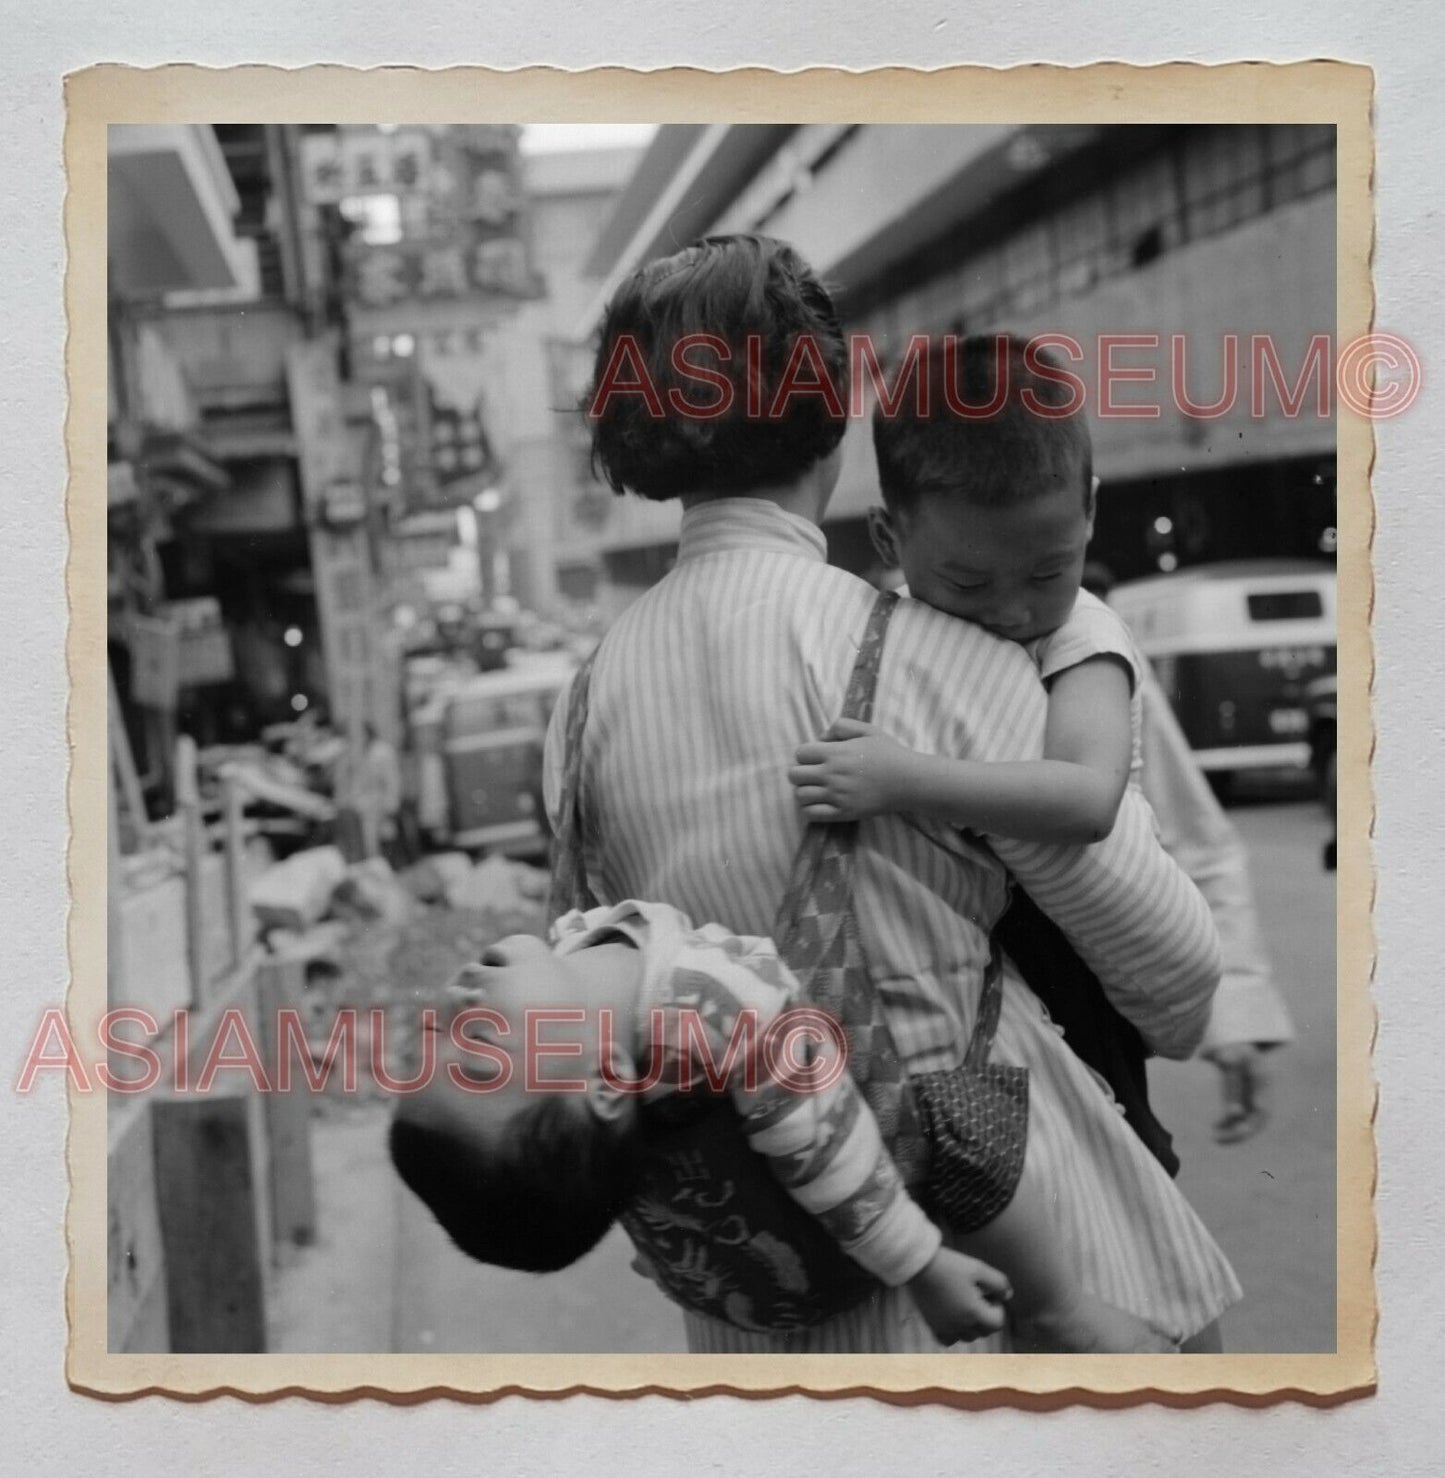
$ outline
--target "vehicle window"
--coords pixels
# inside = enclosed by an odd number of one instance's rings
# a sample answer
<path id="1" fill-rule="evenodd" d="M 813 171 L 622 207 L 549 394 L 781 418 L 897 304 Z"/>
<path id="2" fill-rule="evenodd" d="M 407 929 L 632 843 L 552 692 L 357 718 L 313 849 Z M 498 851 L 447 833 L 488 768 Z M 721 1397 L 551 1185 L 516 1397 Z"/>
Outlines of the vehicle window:
<path id="1" fill-rule="evenodd" d="M 1281 591 L 1251 594 L 1247 596 L 1247 605 L 1250 619 L 1254 621 L 1272 621 L 1316 618 L 1323 616 L 1323 602 L 1319 590 Z"/>

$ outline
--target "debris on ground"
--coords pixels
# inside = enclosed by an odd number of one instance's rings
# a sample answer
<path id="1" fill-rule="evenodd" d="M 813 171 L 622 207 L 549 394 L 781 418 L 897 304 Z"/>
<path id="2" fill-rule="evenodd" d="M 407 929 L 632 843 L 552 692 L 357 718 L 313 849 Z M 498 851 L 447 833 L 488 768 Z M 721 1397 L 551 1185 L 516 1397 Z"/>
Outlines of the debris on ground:
<path id="1" fill-rule="evenodd" d="M 250 900 L 258 921 L 265 928 L 279 927 L 300 932 L 320 920 L 328 912 L 335 889 L 347 876 L 347 865 L 339 849 L 333 846 L 322 846 L 295 853 L 283 861 L 272 865 L 250 884 Z"/>
<path id="2" fill-rule="evenodd" d="M 338 855 L 317 860 L 315 853 L 336 853 L 334 848 L 317 848 L 270 868 L 252 895 L 259 919 L 270 920 L 266 945 L 275 956 L 305 961 L 304 1012 L 313 1065 L 320 1070 L 342 1050 L 333 1033 L 338 1021 L 355 1016 L 356 1089 L 346 1089 L 347 1074 L 332 1071 L 313 1111 L 325 1116 L 338 1097 L 373 1099 L 392 1096 L 380 1079 L 403 1080 L 418 1069 L 422 1010 L 438 1005 L 443 985 L 464 965 L 478 959 L 488 945 L 509 934 L 545 934 L 547 873 L 499 855 L 474 864 L 464 853 L 436 853 L 398 875 L 380 857 L 337 869 Z"/>
<path id="3" fill-rule="evenodd" d="M 411 893 L 420 901 L 428 903 L 447 901 L 448 889 L 470 874 L 474 864 L 465 852 L 451 851 L 431 854 L 409 868 L 402 876 Z"/>
<path id="4" fill-rule="evenodd" d="M 489 911 L 504 915 L 517 914 L 529 915 L 544 903 L 548 884 L 547 874 L 541 870 L 496 854 L 483 860 L 467 872 L 447 882 L 446 899 L 453 908 L 474 911 Z"/>
<path id="5" fill-rule="evenodd" d="M 413 896 L 397 877 L 385 858 L 373 857 L 349 866 L 345 876 L 333 891 L 330 911 L 338 917 L 356 916 L 366 919 L 378 919 L 399 926 L 410 918 L 415 906 Z"/>
<path id="6" fill-rule="evenodd" d="M 345 920 L 324 920 L 302 931 L 280 928 L 272 929 L 267 936 L 267 945 L 271 954 L 282 960 L 299 960 L 309 965 L 315 962 L 331 966 L 339 970 L 342 953 L 350 927 Z"/>
<path id="7" fill-rule="evenodd" d="M 307 785 L 304 775 L 283 760 L 268 757 L 265 764 L 246 761 L 225 761 L 216 767 L 217 778 L 234 782 L 251 798 L 315 821 L 329 821 L 336 817 L 336 806 Z"/>

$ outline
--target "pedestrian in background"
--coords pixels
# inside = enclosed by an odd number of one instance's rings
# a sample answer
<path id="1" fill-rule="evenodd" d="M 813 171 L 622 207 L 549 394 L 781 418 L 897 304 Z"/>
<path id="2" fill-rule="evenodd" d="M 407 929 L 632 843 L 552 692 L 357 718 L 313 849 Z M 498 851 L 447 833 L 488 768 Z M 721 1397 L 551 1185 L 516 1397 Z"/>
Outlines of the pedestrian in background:
<path id="1" fill-rule="evenodd" d="M 1244 844 L 1201 771 L 1167 696 L 1146 663 L 1143 686 L 1143 788 L 1159 822 L 1160 840 L 1208 901 L 1220 936 L 1225 968 L 1199 1055 L 1221 1071 L 1222 1114 L 1215 1126 L 1215 1138 L 1224 1143 L 1239 1142 L 1257 1133 L 1267 1121 L 1269 1066 L 1266 1053 L 1295 1039 L 1293 1025 L 1276 984 L 1260 930 Z M 1107 566 L 1091 560 L 1084 572 L 1084 587 L 1105 601 L 1116 580 Z"/>
<path id="2" fill-rule="evenodd" d="M 382 737 L 371 722 L 363 724 L 359 737 L 355 733 L 336 766 L 337 842 L 349 863 L 381 855 L 396 843 L 402 800 L 402 783 L 399 759 L 395 747 Z"/>
<path id="3" fill-rule="evenodd" d="M 367 856 L 384 855 L 394 846 L 398 835 L 398 819 L 402 802 L 402 784 L 399 760 L 395 747 L 381 735 L 374 725 L 368 722 L 363 726 L 364 742 L 358 773 L 357 802 L 362 818 Z"/>

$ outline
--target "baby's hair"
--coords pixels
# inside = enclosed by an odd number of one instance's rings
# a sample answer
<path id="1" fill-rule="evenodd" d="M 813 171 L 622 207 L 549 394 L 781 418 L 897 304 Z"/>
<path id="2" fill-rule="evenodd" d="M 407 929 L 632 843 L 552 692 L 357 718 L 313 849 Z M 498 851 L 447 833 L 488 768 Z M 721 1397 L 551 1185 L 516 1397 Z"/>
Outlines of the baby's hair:
<path id="1" fill-rule="evenodd" d="M 1082 411 L 1069 411 L 1072 388 L 1059 378 L 1041 373 L 1026 358 L 1027 341 L 1003 333 L 943 339 L 913 372 L 898 409 L 874 411 L 873 435 L 883 501 L 891 513 L 908 515 L 923 498 L 941 497 L 978 507 L 1000 507 L 1075 485 L 1086 505 L 1091 497 L 1092 457 L 1090 434 Z M 1033 361 L 1060 374 L 1063 366 L 1047 350 L 1037 349 Z M 973 414 L 960 413 L 959 406 L 975 408 Z"/>
<path id="2" fill-rule="evenodd" d="M 629 491 L 659 501 L 694 492 L 727 494 L 794 480 L 834 450 L 844 434 L 849 391 L 847 347 L 834 303 L 807 263 L 787 244 L 764 235 L 744 234 L 707 237 L 668 258 L 644 264 L 619 286 L 604 314 L 588 405 L 592 413 L 593 465 L 615 492 Z M 726 356 L 714 345 L 695 343 L 685 362 L 707 373 L 708 383 L 676 372 L 673 347 L 698 334 L 722 341 Z M 808 363 L 794 369 L 795 392 L 774 399 L 801 341 Z M 662 406 L 625 387 L 638 384 L 644 373 Z M 617 374 L 619 348 L 626 342 L 638 358 Z M 832 395 L 808 388 L 826 377 Z M 723 413 L 706 413 L 731 398 Z M 669 391 L 685 402 L 679 411 Z M 730 397 L 718 377 L 731 385 Z M 750 369 L 749 341 L 755 346 Z"/>
<path id="3" fill-rule="evenodd" d="M 494 1153 L 476 1141 L 399 1114 L 391 1124 L 389 1142 L 391 1161 L 404 1182 L 426 1205 L 460 1250 L 480 1262 L 521 1271 L 550 1272 L 571 1265 L 595 1247 L 612 1225 L 631 1191 L 633 1155 L 630 1136 L 624 1129 L 598 1121 L 574 1096 L 542 1095 L 513 1118 L 504 1148 Z"/>

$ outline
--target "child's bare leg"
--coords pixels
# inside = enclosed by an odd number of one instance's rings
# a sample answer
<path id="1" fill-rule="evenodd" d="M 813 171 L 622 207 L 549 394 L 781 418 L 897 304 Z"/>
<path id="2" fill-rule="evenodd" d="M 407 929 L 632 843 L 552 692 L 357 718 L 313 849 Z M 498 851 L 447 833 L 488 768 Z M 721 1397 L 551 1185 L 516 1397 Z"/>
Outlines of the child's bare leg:
<path id="1" fill-rule="evenodd" d="M 991 1223 L 957 1239 L 963 1250 L 1005 1272 L 1014 1290 L 1008 1313 L 1017 1346 L 1023 1350 L 1084 1353 L 1172 1352 L 1177 1346 L 1146 1321 L 1081 1290 L 1058 1245 L 1059 1227 L 1035 1171 L 1031 1173 L 1031 1156 L 1026 1156 L 1024 1171 L 1012 1201 Z"/>

